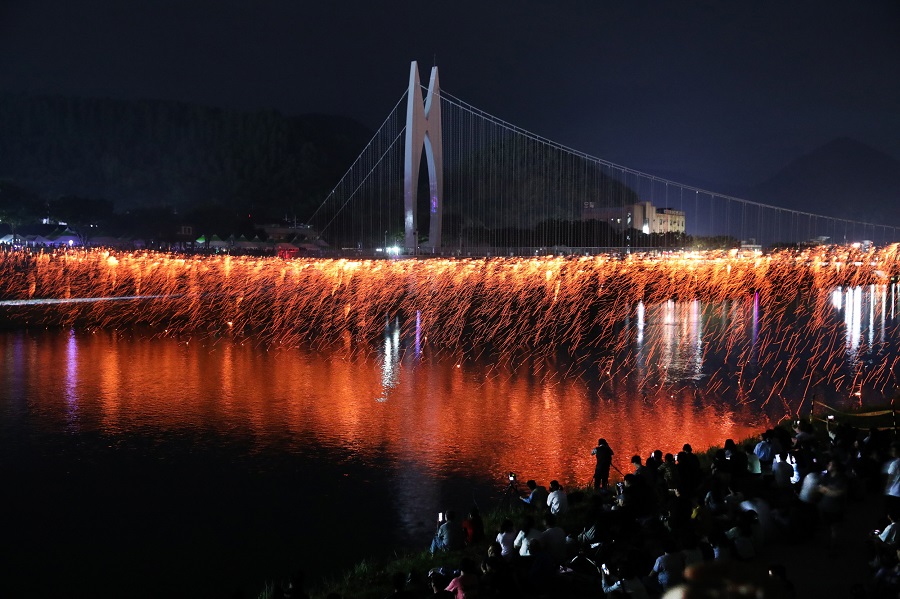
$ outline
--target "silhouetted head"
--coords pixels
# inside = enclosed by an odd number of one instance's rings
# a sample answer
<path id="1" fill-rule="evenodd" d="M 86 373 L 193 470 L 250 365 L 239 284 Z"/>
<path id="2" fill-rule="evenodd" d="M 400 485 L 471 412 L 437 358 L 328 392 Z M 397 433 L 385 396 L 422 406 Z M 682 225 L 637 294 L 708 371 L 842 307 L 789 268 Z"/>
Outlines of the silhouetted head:
<path id="1" fill-rule="evenodd" d="M 463 558 L 460 563 L 459 569 L 463 573 L 474 573 L 477 566 L 474 560 L 470 558 Z"/>
<path id="2" fill-rule="evenodd" d="M 500 543 L 496 541 L 492 541 L 488 546 L 487 553 L 488 557 L 493 557 L 497 556 L 498 557 L 502 555 L 502 547 Z"/>
<path id="3" fill-rule="evenodd" d="M 778 563 L 776 564 L 771 564 L 768 569 L 769 575 L 775 578 L 782 580 L 787 580 L 786 567 L 782 564 Z"/>
<path id="4" fill-rule="evenodd" d="M 526 533 L 530 530 L 535 527 L 535 522 L 534 517 L 530 515 L 525 515 L 522 522 L 521 530 Z"/>
<path id="5" fill-rule="evenodd" d="M 399 592 L 403 590 L 405 586 L 406 582 L 406 574 L 403 572 L 396 572 L 392 577 L 392 586 L 394 591 Z"/>

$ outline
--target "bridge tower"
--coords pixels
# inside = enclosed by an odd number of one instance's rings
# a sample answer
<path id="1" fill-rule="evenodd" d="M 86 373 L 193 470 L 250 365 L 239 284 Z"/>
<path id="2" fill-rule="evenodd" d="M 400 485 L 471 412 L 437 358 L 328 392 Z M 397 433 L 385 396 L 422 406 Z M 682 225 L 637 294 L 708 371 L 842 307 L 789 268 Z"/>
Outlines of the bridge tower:
<path id="1" fill-rule="evenodd" d="M 429 236 L 426 246 L 433 250 L 441 247 L 441 232 L 443 205 L 443 172 L 441 116 L 441 106 L 437 66 L 432 67 L 426 98 L 423 106 L 417 62 L 413 61 L 411 65 L 408 95 L 405 140 L 404 193 L 404 215 L 405 247 L 408 252 L 415 253 L 418 246 L 417 197 L 418 183 L 423 147 L 426 157 L 430 190 L 429 210 L 430 214 Z"/>

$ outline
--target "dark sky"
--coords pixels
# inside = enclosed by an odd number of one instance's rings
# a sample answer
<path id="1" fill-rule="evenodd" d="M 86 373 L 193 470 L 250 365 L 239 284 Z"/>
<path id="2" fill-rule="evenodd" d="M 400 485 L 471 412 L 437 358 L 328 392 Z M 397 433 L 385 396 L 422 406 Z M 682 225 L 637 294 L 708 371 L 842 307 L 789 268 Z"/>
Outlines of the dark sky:
<path id="1" fill-rule="evenodd" d="M 511 2 L 428 1 L 170 0 L 8 0 L 0 5 L 0 90 L 100 97 L 171 99 L 239 109 L 276 108 L 286 114 L 317 112 L 351 115 L 375 129 L 405 91 L 410 60 L 420 61 L 423 80 L 436 57 L 443 88 L 478 107 L 550 139 L 633 168 L 684 175 L 691 183 L 755 184 L 800 155 L 838 136 L 850 136 L 900 159 L 900 2 L 893 0 L 600 1 L 561 2 L 522 0 Z"/>

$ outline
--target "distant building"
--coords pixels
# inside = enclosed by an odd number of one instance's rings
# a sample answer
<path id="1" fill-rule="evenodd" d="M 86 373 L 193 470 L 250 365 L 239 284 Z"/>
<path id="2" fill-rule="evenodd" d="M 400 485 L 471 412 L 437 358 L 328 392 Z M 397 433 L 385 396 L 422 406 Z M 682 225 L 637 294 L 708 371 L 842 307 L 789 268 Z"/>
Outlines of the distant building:
<path id="1" fill-rule="evenodd" d="M 588 220 L 593 219 L 607 222 L 612 227 L 620 230 L 635 229 L 647 234 L 658 233 L 685 233 L 685 215 L 683 211 L 668 207 L 658 208 L 648 201 L 617 207 L 599 206 L 594 202 L 585 202 L 582 213 L 582 220 Z"/>
<path id="2" fill-rule="evenodd" d="M 742 240 L 740 246 L 741 250 L 751 252 L 761 252 L 762 248 L 761 244 L 758 244 L 755 238 L 750 238 L 747 240 Z"/>
<path id="3" fill-rule="evenodd" d="M 266 224 L 261 227 L 270 240 L 277 242 L 291 242 L 299 239 L 305 241 L 307 240 L 312 241 L 318 238 L 319 234 L 311 226 L 303 224 L 286 225 L 280 224 Z"/>

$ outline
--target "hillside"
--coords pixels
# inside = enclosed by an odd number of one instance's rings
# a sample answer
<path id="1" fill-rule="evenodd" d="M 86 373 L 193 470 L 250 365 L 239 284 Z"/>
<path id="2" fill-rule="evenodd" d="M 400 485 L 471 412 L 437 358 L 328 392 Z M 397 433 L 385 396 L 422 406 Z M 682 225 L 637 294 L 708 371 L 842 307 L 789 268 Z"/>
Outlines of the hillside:
<path id="1" fill-rule="evenodd" d="M 900 226 L 900 161 L 866 145 L 848 138 L 838 138 L 797 159 L 766 181 L 754 187 L 747 195 L 748 199 L 795 210 L 885 225 Z"/>
<path id="2" fill-rule="evenodd" d="M 278 216 L 295 214 L 304 219 L 332 188 L 370 138 L 371 132 L 355 121 L 340 117 L 317 115 L 289 117 L 274 111 L 246 113 L 172 102 L 0 95 L 0 180 L 7 179 L 48 199 L 69 196 L 101 198 L 112 201 L 117 210 L 164 206 L 180 210 L 202 205 L 217 205 L 240 211 L 252 210 Z"/>

